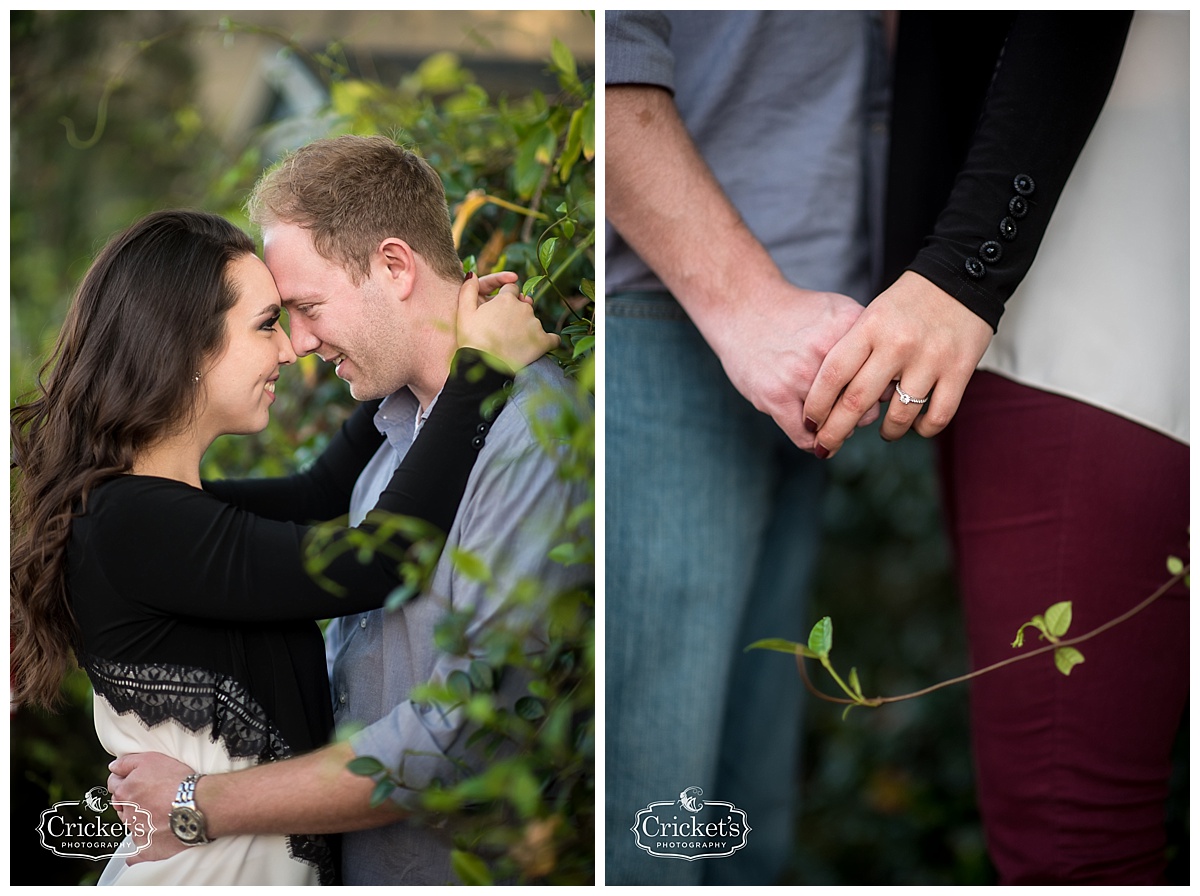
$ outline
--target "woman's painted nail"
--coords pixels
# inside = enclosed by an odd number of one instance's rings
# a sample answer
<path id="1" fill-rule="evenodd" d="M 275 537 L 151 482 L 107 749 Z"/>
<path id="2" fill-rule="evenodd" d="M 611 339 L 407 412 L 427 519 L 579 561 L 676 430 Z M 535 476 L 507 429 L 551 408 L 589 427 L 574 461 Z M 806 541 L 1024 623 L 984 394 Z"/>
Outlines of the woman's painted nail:
<path id="1" fill-rule="evenodd" d="M 810 433 L 816 433 L 818 430 L 818 426 L 816 422 L 809 417 L 805 417 L 804 423 L 806 430 Z"/>
<path id="2" fill-rule="evenodd" d="M 819 443 L 816 443 L 814 450 L 815 455 L 820 459 L 827 459 L 830 455 L 829 449 Z"/>

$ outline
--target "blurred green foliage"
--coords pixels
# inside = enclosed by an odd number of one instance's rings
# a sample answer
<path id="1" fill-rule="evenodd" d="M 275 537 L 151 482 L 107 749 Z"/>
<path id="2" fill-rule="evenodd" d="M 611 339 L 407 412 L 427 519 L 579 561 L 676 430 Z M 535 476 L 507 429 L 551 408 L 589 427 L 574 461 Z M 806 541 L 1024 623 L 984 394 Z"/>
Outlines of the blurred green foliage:
<path id="1" fill-rule="evenodd" d="M 246 228 L 243 200 L 294 122 L 267 123 L 235 145 L 216 134 L 197 100 L 200 73 L 191 53 L 195 41 L 257 40 L 303 59 L 327 91 L 328 103 L 302 123 L 305 135 L 384 134 L 425 156 L 443 176 L 461 253 L 469 270 L 516 270 L 543 320 L 564 337 L 556 357 L 589 399 L 594 390 L 595 86 L 559 41 L 545 47 L 545 66 L 559 89 L 516 97 L 489 95 L 452 53 L 435 54 L 394 84 L 352 76 L 337 39 L 319 51 L 293 43 L 285 33 L 220 18 L 188 24 L 176 13 L 11 11 L 10 394 L 13 402 L 28 391 L 55 337 L 73 289 L 104 241 L 137 218 L 156 208 L 195 207 L 219 213 Z M 72 799 L 107 778 L 106 758 L 92 735 L 89 686 L 80 672 L 67 682 L 68 706 L 55 717 L 20 709 L 12 717 L 13 852 L 34 855 L 25 872 L 12 870 L 12 883 L 92 883 L 103 866 L 55 857 L 33 844 L 38 812 L 63 794 Z M 554 656 L 573 656 L 570 683 L 545 706 L 550 717 L 560 702 L 571 720 L 573 782 L 567 802 L 557 793 L 556 811 L 570 820 L 553 828 L 515 828 L 522 838 L 544 846 L 534 867 L 542 878 L 556 868 L 575 881 L 594 875 L 593 848 L 593 588 L 554 598 L 571 602 L 579 625 L 563 631 Z M 203 460 L 203 476 L 278 475 L 313 459 L 353 405 L 347 391 L 326 366 L 306 357 L 284 376 L 268 429 L 253 438 L 220 438 Z M 575 562 L 590 563 L 590 523 L 594 508 L 594 418 L 577 413 L 567 434 L 572 473 L 589 481 L 591 499 L 575 513 L 577 539 L 567 549 Z M 546 847 L 555 858 L 546 871 Z M 462 871 L 478 874 L 469 860 Z"/>

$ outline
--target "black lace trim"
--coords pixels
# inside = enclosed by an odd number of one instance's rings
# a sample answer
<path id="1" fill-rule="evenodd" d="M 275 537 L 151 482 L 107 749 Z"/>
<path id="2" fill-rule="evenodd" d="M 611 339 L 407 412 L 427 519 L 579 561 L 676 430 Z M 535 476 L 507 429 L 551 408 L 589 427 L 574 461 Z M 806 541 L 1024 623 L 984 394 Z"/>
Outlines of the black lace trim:
<path id="1" fill-rule="evenodd" d="M 230 756 L 236 758 L 253 758 L 262 763 L 290 757 L 293 752 L 253 695 L 235 678 L 198 667 L 151 663 L 119 663 L 88 655 L 81 659 L 96 694 L 103 697 L 119 715 L 134 714 L 147 729 L 172 720 L 195 734 L 209 728 L 212 742 L 220 740 Z M 324 837 L 317 835 L 288 835 L 288 848 L 291 856 L 316 868 L 322 885 L 335 883 L 336 875 L 332 852 Z"/>

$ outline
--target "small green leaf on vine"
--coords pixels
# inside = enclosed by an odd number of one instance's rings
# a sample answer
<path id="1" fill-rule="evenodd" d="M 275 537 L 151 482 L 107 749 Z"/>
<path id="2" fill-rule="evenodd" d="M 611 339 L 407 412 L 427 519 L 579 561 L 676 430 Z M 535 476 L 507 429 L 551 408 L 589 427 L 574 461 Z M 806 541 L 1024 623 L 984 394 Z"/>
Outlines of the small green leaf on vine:
<path id="1" fill-rule="evenodd" d="M 1072 617 L 1072 605 L 1070 601 L 1065 601 L 1054 604 L 1045 612 L 1045 620 L 1049 635 L 1052 639 L 1063 637 L 1070 626 Z"/>
<path id="2" fill-rule="evenodd" d="M 558 239 L 552 237 L 543 242 L 538 248 L 538 253 L 539 261 L 543 270 L 549 272 L 549 267 L 558 243 Z"/>
<path id="3" fill-rule="evenodd" d="M 1023 646 L 1025 629 L 1031 627 L 1039 631 L 1039 639 L 1045 639 L 1053 643 L 1059 642 L 1069 629 L 1072 619 L 1072 604 L 1069 600 L 1055 604 L 1048 608 L 1044 615 L 1035 615 L 1030 621 L 1025 623 L 1019 629 L 1012 645 L 1015 649 Z M 1067 646 L 1057 648 L 1054 652 L 1055 665 L 1062 674 L 1068 675 L 1074 666 L 1084 661 L 1084 655 L 1075 647 Z"/>
<path id="4" fill-rule="evenodd" d="M 849 685 L 855 697 L 860 700 L 865 700 L 860 683 L 856 667 L 852 667 L 849 673 Z"/>
<path id="5" fill-rule="evenodd" d="M 1169 556 L 1167 562 L 1167 568 L 1171 575 L 1176 576 L 1185 571 L 1185 565 L 1181 558 L 1174 556 Z M 1186 587 L 1190 588 L 1190 573 L 1184 577 L 1184 582 Z"/>
<path id="6" fill-rule="evenodd" d="M 808 640 L 808 648 L 818 657 L 827 657 L 832 648 L 833 630 L 831 618 L 827 616 L 821 619 L 811 630 Z"/>
<path id="7" fill-rule="evenodd" d="M 1031 620 L 1025 623 L 1019 628 L 1014 641 L 1011 647 L 1018 648 L 1024 645 L 1024 630 L 1029 627 L 1033 627 L 1041 632 L 1039 639 L 1047 633 L 1045 621 L 1041 614 L 1034 616 Z"/>
<path id="8" fill-rule="evenodd" d="M 794 655 L 798 653 L 811 658 L 818 658 L 816 654 L 803 644 L 783 639 L 772 638 L 757 641 L 747 646 L 744 651 L 756 649 L 770 650 Z"/>
<path id="9" fill-rule="evenodd" d="M 532 296 L 537 287 L 546 279 L 544 275 L 536 275 L 527 279 L 522 289 L 523 294 Z"/>
<path id="10" fill-rule="evenodd" d="M 1063 601 L 1055 604 L 1048 608 L 1044 615 L 1040 614 L 1035 616 L 1019 628 L 1012 646 L 1016 649 L 1024 645 L 1024 629 L 1031 627 L 1039 631 L 1039 639 L 1045 639 L 1055 643 L 1063 637 L 1069 628 L 1072 620 L 1072 605 L 1070 601 Z"/>
<path id="11" fill-rule="evenodd" d="M 1073 667 L 1078 664 L 1084 662 L 1084 658 L 1082 654 L 1078 649 L 1069 646 L 1057 648 L 1054 652 L 1055 664 L 1059 671 L 1065 675 L 1069 675 Z"/>
<path id="12" fill-rule="evenodd" d="M 354 758 L 347 763 L 347 769 L 354 774 L 364 776 L 372 776 L 387 771 L 386 767 L 376 758 L 368 756 Z"/>

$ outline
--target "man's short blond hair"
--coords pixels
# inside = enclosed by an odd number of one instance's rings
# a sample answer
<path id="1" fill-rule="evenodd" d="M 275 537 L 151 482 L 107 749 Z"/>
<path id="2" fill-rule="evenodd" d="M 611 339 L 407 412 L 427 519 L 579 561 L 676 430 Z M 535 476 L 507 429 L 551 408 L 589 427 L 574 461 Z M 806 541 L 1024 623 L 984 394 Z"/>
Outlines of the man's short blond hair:
<path id="1" fill-rule="evenodd" d="M 385 137 L 344 136 L 315 141 L 292 153 L 259 179 L 247 204 L 250 221 L 262 229 L 274 223 L 296 224 L 310 231 L 315 249 L 326 259 L 342 264 L 357 283 L 368 275 L 371 254 L 386 237 L 404 239 L 442 278 L 462 279 L 462 263 L 454 246 L 448 207 L 441 179 L 426 161 Z"/>

